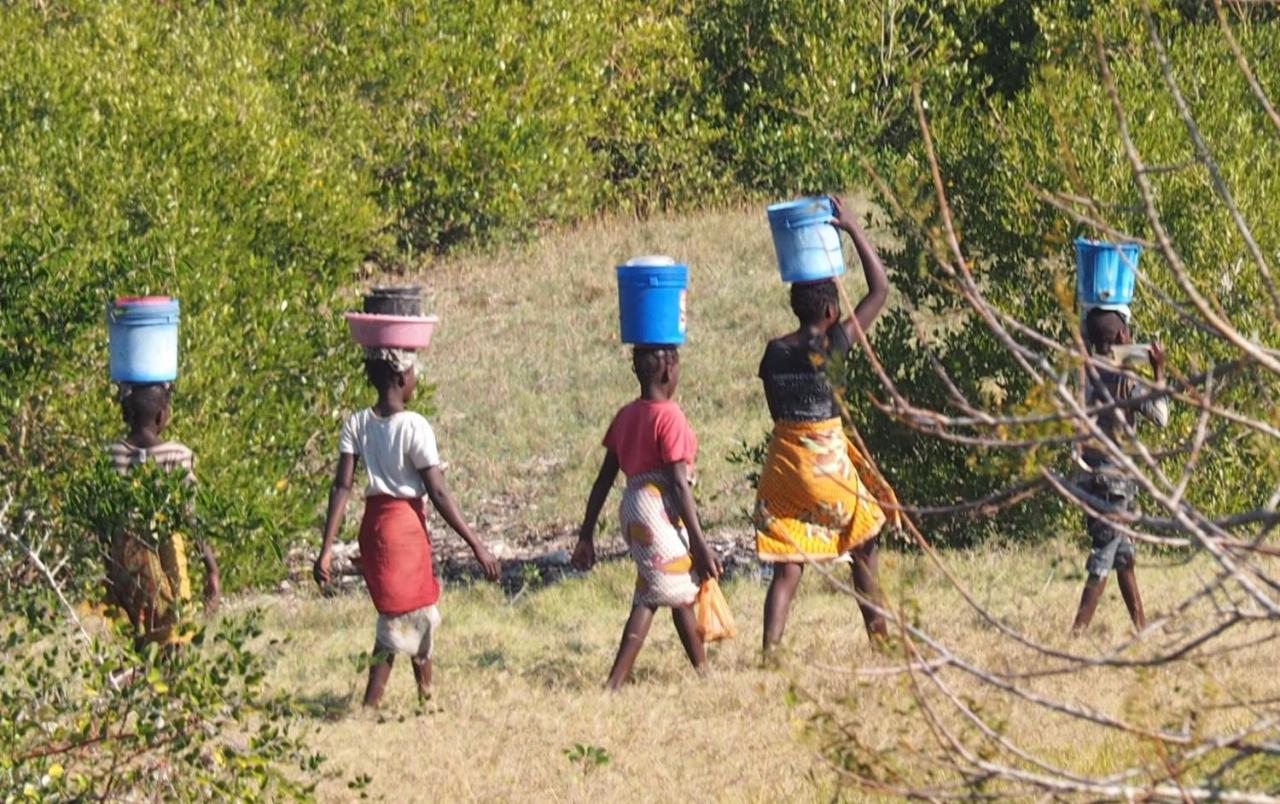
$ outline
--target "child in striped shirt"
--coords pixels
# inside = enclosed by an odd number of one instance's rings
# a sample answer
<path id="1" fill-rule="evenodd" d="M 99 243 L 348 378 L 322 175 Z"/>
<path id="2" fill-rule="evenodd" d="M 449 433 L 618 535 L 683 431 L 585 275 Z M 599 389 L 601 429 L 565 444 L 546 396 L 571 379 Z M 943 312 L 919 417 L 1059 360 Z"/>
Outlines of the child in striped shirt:
<path id="1" fill-rule="evenodd" d="M 162 645 L 177 645 L 189 639 L 177 627 L 179 610 L 191 597 L 184 536 L 179 532 L 173 531 L 153 546 L 126 529 L 113 534 L 107 560 L 107 591 L 109 601 L 124 609 L 134 629 L 136 642 L 140 647 L 153 641 Z M 123 383 L 119 396 L 124 422 L 129 429 L 128 435 L 109 446 L 108 451 L 114 469 L 122 475 L 136 467 L 151 460 L 165 471 L 182 471 L 188 482 L 194 483 L 194 456 L 191 450 L 179 442 L 162 440 L 161 435 L 169 422 L 172 387 L 169 383 L 137 384 Z M 216 608 L 220 597 L 220 575 L 212 547 L 198 538 L 196 544 L 206 570 L 204 601 L 206 612 Z"/>

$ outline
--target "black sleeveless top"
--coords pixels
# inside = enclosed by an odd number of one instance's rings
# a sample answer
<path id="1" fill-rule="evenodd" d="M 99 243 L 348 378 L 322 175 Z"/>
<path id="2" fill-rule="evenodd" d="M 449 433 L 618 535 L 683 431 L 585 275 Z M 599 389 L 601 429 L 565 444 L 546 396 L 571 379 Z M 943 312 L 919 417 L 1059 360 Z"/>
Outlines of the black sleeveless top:
<path id="1" fill-rule="evenodd" d="M 774 421 L 819 421 L 839 417 L 839 409 L 826 374 L 828 358 L 834 354 L 847 355 L 852 347 L 843 326 L 837 323 L 828 330 L 827 336 L 799 346 L 790 344 L 783 339 L 772 340 L 768 344 L 760 364 L 758 375 L 763 381 L 770 414 Z"/>

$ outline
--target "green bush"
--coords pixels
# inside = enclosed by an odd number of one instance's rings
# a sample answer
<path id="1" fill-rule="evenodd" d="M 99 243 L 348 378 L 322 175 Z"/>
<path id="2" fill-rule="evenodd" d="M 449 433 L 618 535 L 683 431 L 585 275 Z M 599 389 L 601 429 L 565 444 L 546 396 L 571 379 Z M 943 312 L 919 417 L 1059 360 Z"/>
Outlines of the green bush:
<path id="1" fill-rule="evenodd" d="M 87 642 L 58 624 L 67 618 L 48 588 L 37 585 L 18 590 L 5 607 L 25 613 L 21 620 L 7 615 L 0 623 L 0 640 L 7 657 L 0 668 L 0 784 L 9 800 L 63 801 L 100 800 L 207 800 L 268 801 L 308 798 L 322 757 L 307 753 L 296 729 L 296 707 L 288 697 L 269 693 L 264 689 L 265 664 L 252 645 L 261 634 L 256 614 L 240 615 L 221 624 L 216 633 L 201 631 L 187 651 L 164 654 L 154 647 L 139 654 L 126 639 L 97 639 Z M 0 564 L 10 557 L 5 545 L 0 545 Z"/>
<path id="2" fill-rule="evenodd" d="M 1093 209 L 1081 209 L 1141 238 L 1151 234 L 1096 64 L 1091 18 L 1062 3 L 1046 5 L 1039 15 L 1042 58 L 1028 87 L 1011 98 L 991 98 L 987 115 L 975 123 L 974 105 L 930 104 L 933 132 L 965 252 L 986 295 L 1001 309 L 1067 343 L 1078 320 L 1073 305 L 1074 235 L 1101 236 L 1036 197 L 1034 187 L 1093 198 Z M 1177 168 L 1151 174 L 1162 217 L 1198 285 L 1243 329 L 1274 349 L 1276 341 L 1259 278 L 1204 169 L 1193 164 L 1194 150 L 1162 81 L 1138 4 L 1115 4 L 1099 19 L 1138 149 L 1150 165 Z M 895 227 L 905 244 L 894 279 L 962 393 L 991 410 L 1006 413 L 1045 411 L 1051 407 L 1046 388 L 1031 382 L 955 293 L 955 287 L 928 257 L 937 233 L 935 204 L 919 145 L 882 157 L 883 170 L 910 211 Z M 1176 7 L 1158 12 L 1175 69 L 1238 204 L 1244 209 L 1265 255 L 1280 250 L 1276 177 L 1255 167 L 1276 158 L 1280 145 L 1237 71 L 1216 26 L 1188 23 Z M 867 419 L 867 438 L 916 499 L 945 501 L 990 493 L 1046 466 L 1072 473 L 1068 450 L 1013 451 L 976 450 L 909 435 L 904 428 L 874 414 Z M 1221 438 L 1192 479 L 1187 498 L 1211 513 L 1247 510 L 1269 495 L 1268 481 L 1280 461 L 1273 444 L 1247 432 Z M 1234 355 L 1221 341 L 1173 317 L 1156 292 L 1186 304 L 1159 252 L 1146 252 L 1135 313 L 1137 338 L 1163 340 L 1174 368 L 1191 376 Z M 908 396 L 947 410 L 950 406 L 943 384 L 936 378 L 904 310 L 875 333 L 881 356 Z M 1218 388 L 1220 401 L 1265 420 L 1278 395 L 1273 381 L 1243 371 Z M 1042 534 L 1071 525 L 1059 515 L 1069 509 L 1045 498 L 987 525 L 1010 534 Z M 1275 75 L 1279 30 L 1273 25 L 1242 26 L 1239 35 L 1259 75 Z M 1164 437 L 1148 429 L 1146 436 L 1156 445 L 1171 445 L 1193 427 L 1194 411 L 1174 404 L 1171 428 Z M 856 367 L 852 388 L 876 383 L 866 367 Z M 1028 428 L 1009 437 L 1034 437 L 1044 432 Z M 1182 459 L 1174 457 L 1165 471 L 1179 471 Z M 959 520 L 951 528 L 972 527 Z"/>
<path id="3" fill-rule="evenodd" d="M 862 183 L 866 178 L 860 162 L 881 152 L 900 153 L 914 137 L 914 114 L 909 101 L 912 82 L 925 81 L 940 98 L 975 112 L 986 93 L 1015 93 L 1029 78 L 1039 36 L 1033 15 L 1046 0 L 909 0 L 880 3 L 831 0 L 718 0 L 699 4 L 690 22 L 706 75 L 703 83 L 716 89 L 726 122 L 721 155 L 732 167 L 737 185 L 770 193 L 825 192 Z"/>
<path id="4" fill-rule="evenodd" d="M 586 143 L 593 116 L 589 81 L 599 66 L 574 53 L 576 36 L 586 29 L 592 11 L 565 4 L 512 4 L 494 0 L 465 4 L 434 2 L 403 3 L 387 1 L 374 3 L 280 4 L 277 47 L 298 64 L 286 63 L 281 80 L 296 80 L 308 97 L 332 96 L 359 119 L 358 146 L 375 183 L 374 192 L 390 216 L 392 229 L 401 244 L 415 250 L 439 249 L 504 228 L 519 229 L 546 220 L 565 220 L 587 213 L 594 195 L 595 160 Z"/>
<path id="5" fill-rule="evenodd" d="M 0 352 L 4 354 L 0 400 L 8 424 L 0 442 L 18 494 L 35 510 L 57 515 L 44 501 L 62 498 L 88 456 L 124 434 L 106 376 L 105 303 L 116 294 L 168 293 L 182 301 L 181 370 L 170 435 L 193 447 L 212 508 L 227 515 L 213 536 L 218 551 L 232 555 L 227 574 L 230 587 L 277 578 L 282 535 L 308 520 L 315 507 L 319 444 L 326 445 L 353 361 L 338 319 L 339 291 L 354 279 L 354 266 L 376 242 L 381 217 L 369 194 L 370 183 L 343 147 L 307 125 L 268 77 L 273 54 L 249 20 L 234 9 L 65 4 L 47 16 L 23 3 L 0 11 L 7 34 L 0 43 Z"/>

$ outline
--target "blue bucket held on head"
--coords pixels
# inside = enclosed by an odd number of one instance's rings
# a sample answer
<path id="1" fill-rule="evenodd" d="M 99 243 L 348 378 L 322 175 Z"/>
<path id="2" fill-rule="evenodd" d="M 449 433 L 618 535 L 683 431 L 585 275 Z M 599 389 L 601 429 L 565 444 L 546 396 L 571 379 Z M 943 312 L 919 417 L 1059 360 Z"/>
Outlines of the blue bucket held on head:
<path id="1" fill-rule="evenodd" d="M 830 279 L 844 274 L 845 267 L 839 232 L 829 223 L 834 214 L 834 207 L 829 197 L 822 196 L 772 204 L 766 208 L 782 281 L 789 283 L 815 282 Z"/>
<path id="2" fill-rule="evenodd" d="M 171 382 L 178 377 L 178 328 L 180 316 L 179 303 L 176 299 L 162 296 L 121 297 L 107 305 L 107 319 L 109 331 L 110 379 L 117 382 L 146 383 Z"/>
<path id="3" fill-rule="evenodd" d="M 637 345 L 683 345 L 686 335 L 686 299 L 688 280 L 688 266 L 676 263 L 669 257 L 652 256 L 635 258 L 617 267 L 621 336 L 622 342 Z"/>
<path id="4" fill-rule="evenodd" d="M 1124 306 L 1132 302 L 1136 281 L 1137 266 L 1142 249 L 1139 245 L 1130 243 L 1120 244 L 1077 237 L 1074 242 L 1076 251 L 1077 273 L 1077 294 L 1080 301 L 1085 307 L 1102 306 Z"/>

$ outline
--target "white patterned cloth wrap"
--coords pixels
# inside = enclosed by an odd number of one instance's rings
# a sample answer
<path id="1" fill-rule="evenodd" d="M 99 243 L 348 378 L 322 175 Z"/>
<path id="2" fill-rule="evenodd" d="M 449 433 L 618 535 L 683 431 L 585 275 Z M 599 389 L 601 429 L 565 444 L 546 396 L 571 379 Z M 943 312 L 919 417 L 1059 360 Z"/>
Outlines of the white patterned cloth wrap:
<path id="1" fill-rule="evenodd" d="M 385 347 L 365 347 L 365 360 L 375 360 L 387 362 L 394 371 L 402 373 L 412 368 L 417 369 L 417 350 Z"/>
<path id="2" fill-rule="evenodd" d="M 437 606 L 433 604 L 399 615 L 378 615 L 375 638 L 379 650 L 411 656 L 419 660 L 431 659 L 435 632 L 441 620 Z"/>
<path id="3" fill-rule="evenodd" d="M 638 571 L 633 605 L 678 607 L 693 604 L 699 588 L 694 572 L 687 533 L 679 513 L 679 505 L 671 489 L 666 470 L 654 470 L 629 478 L 622 499 L 619 516 L 623 536 Z"/>

